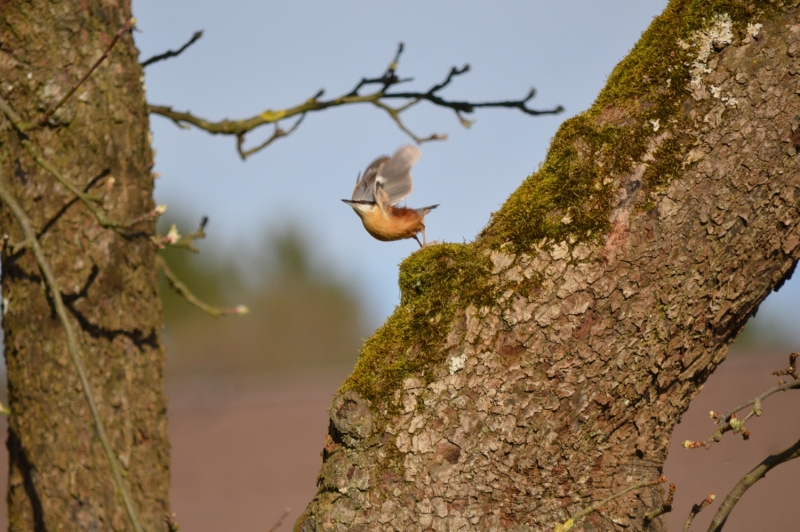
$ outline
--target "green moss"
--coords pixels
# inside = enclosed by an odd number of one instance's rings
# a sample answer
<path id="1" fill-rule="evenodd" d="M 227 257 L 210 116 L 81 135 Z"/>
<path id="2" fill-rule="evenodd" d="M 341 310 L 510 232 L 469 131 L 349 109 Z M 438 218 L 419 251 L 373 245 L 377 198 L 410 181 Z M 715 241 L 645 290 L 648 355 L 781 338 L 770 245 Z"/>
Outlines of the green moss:
<path id="1" fill-rule="evenodd" d="M 565 122 L 556 134 L 545 162 L 535 174 L 527 178 L 496 214 L 483 236 L 489 245 L 512 244 L 514 252 L 521 252 L 544 238 L 562 241 L 571 236 L 580 240 L 604 233 L 609 227 L 609 207 L 616 192 L 611 176 L 629 171 L 634 163 L 645 153 L 646 145 L 639 140 L 644 134 L 644 126 L 626 127 L 610 124 L 597 126 L 590 113 L 584 113 Z"/>
<path id="2" fill-rule="evenodd" d="M 679 0 L 671 2 L 663 14 L 656 18 L 627 57 L 617 65 L 594 105 L 587 111 L 565 122 L 555 136 L 546 159 L 540 169 L 528 178 L 495 215 L 481 236 L 490 247 L 511 244 L 517 253 L 544 239 L 580 241 L 597 238 L 608 232 L 618 176 L 631 170 L 634 164 L 640 162 L 654 138 L 668 133 L 667 139 L 654 155 L 656 161 L 647 168 L 643 182 L 648 203 L 651 195 L 680 173 L 689 139 L 669 137 L 669 133 L 684 121 L 679 108 L 686 98 L 694 49 L 681 47 L 678 42 L 690 42 L 692 33 L 708 25 L 714 14 L 729 14 L 737 33 L 742 34 L 747 23 L 761 17 L 769 2 L 761 2 L 758 9 L 736 0 Z"/>
<path id="3" fill-rule="evenodd" d="M 685 159 L 685 148 L 689 140 L 677 136 L 673 136 L 666 139 L 659 147 L 653 155 L 654 160 L 648 164 L 642 177 L 644 187 L 649 191 L 653 191 L 661 189 L 673 179 L 682 173 Z"/>
<path id="4" fill-rule="evenodd" d="M 735 0 L 673 0 L 662 15 L 656 18 L 628 56 L 613 71 L 594 105 L 587 111 L 564 122 L 553 139 L 549 153 L 538 171 L 526 179 L 494 216 L 475 243 L 433 245 L 414 254 L 400 265 L 401 303 L 385 324 L 365 344 L 353 374 L 344 382 L 342 390 L 354 389 L 384 413 L 405 378 L 415 374 L 429 382 L 448 354 L 442 349 L 456 313 L 471 304 L 495 306 L 499 292 L 513 288 L 526 296 L 538 279 L 517 286 L 492 284 L 487 250 L 501 248 L 514 253 L 526 252 L 543 239 L 574 242 L 600 238 L 608 232 L 619 176 L 631 171 L 653 145 L 654 138 L 665 134 L 642 178 L 646 196 L 643 207 L 652 208 L 651 193 L 661 189 L 682 172 L 688 140 L 675 135 L 684 119 L 680 107 L 685 100 L 694 50 L 679 46 L 679 41 L 689 42 L 693 32 L 707 25 L 715 14 L 728 13 L 740 37 L 747 23 L 761 21 L 765 10 L 778 3 L 762 2 L 751 4 Z"/>
<path id="5" fill-rule="evenodd" d="M 442 348 L 443 340 L 449 329 L 457 309 L 473 304 L 477 306 L 491 304 L 498 289 L 489 284 L 491 263 L 485 254 L 478 252 L 474 244 L 440 244 L 426 247 L 407 258 L 400 266 L 401 303 L 393 314 L 379 330 L 365 343 L 354 371 L 342 386 L 342 391 L 350 389 L 357 391 L 380 409 L 386 408 L 386 398 L 401 386 L 403 380 L 410 375 L 419 375 L 429 381 L 431 377 L 431 371 L 442 363 L 446 355 Z"/>

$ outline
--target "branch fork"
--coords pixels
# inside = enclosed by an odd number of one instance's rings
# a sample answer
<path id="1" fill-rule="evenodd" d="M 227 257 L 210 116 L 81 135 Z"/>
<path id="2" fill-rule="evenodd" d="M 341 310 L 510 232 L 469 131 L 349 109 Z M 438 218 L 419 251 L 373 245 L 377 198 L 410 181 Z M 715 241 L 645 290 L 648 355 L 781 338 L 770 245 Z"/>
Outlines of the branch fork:
<path id="1" fill-rule="evenodd" d="M 213 134 L 231 135 L 236 137 L 236 150 L 243 160 L 269 146 L 276 140 L 290 135 L 299 127 L 308 113 L 345 105 L 364 103 L 370 104 L 384 111 L 399 128 L 417 143 L 446 139 L 448 135 L 434 133 L 427 136 L 416 135 L 403 121 L 401 115 L 416 104 L 426 101 L 436 106 L 453 110 L 460 124 L 469 128 L 474 122 L 465 118 L 464 114 L 474 113 L 475 109 L 493 107 L 517 109 L 528 115 L 558 114 L 564 110 L 560 105 L 551 109 L 539 110 L 528 107 L 528 103 L 536 94 L 532 88 L 524 98 L 515 100 L 477 102 L 448 100 L 439 94 L 457 77 L 470 72 L 470 66 L 452 67 L 443 81 L 422 92 L 417 91 L 391 92 L 396 86 L 413 81 L 411 77 L 401 78 L 396 72 L 405 45 L 400 43 L 394 57 L 382 75 L 372 78 L 362 78 L 351 91 L 333 99 L 323 100 L 324 90 L 319 91 L 304 102 L 293 107 L 275 111 L 268 110 L 250 118 L 238 120 L 224 120 L 213 122 L 197 116 L 189 112 L 178 112 L 168 106 L 148 105 L 149 112 L 168 118 L 179 127 L 184 128 L 191 125 Z M 274 124 L 273 134 L 264 141 L 252 148 L 244 148 L 246 135 L 267 124 Z M 296 121 L 287 129 L 280 127 L 280 121 L 297 117 Z M 361 94 L 363 88 L 376 85 L 380 87 L 369 93 Z M 388 104 L 392 100 L 403 100 L 397 108 Z"/>

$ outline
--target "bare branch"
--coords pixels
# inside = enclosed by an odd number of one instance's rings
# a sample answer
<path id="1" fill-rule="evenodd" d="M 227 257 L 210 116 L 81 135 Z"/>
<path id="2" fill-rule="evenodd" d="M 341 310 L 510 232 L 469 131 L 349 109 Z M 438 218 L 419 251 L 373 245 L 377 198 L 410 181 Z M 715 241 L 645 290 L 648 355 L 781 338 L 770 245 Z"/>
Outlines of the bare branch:
<path id="1" fill-rule="evenodd" d="M 739 500 L 750 487 L 763 477 L 773 468 L 778 465 L 800 457 L 800 439 L 791 446 L 779 453 L 770 456 L 763 460 L 760 464 L 741 479 L 726 497 L 715 515 L 708 529 L 709 532 L 717 532 L 721 531 L 730 513 Z"/>
<path id="2" fill-rule="evenodd" d="M 297 121 L 287 130 L 282 129 L 276 121 L 274 132 L 266 141 L 252 149 L 244 150 L 243 147 L 245 136 L 243 135 L 237 135 L 237 151 L 242 159 L 242 160 L 246 160 L 247 157 L 265 148 L 278 139 L 289 135 L 294 132 L 304 119 L 307 113 L 303 113 Z"/>
<path id="3" fill-rule="evenodd" d="M 20 133 L 24 133 L 34 127 L 33 123 L 25 122 L 19 114 L 0 96 L 0 109 L 8 118 L 12 124 Z"/>
<path id="4" fill-rule="evenodd" d="M 277 522 L 270 527 L 267 531 L 268 532 L 273 532 L 279 528 L 283 523 L 290 513 L 291 512 L 291 508 L 286 508 L 286 509 L 281 516 Z"/>
<path id="5" fill-rule="evenodd" d="M 403 111 L 416 104 L 420 100 L 415 100 L 400 108 L 393 108 L 380 102 L 375 102 L 375 105 L 389 114 L 390 118 L 395 122 L 397 126 L 418 144 L 429 141 L 438 140 L 446 140 L 449 136 L 446 134 L 438 134 L 434 133 L 426 137 L 418 137 L 409 129 L 405 125 L 401 120 L 400 115 Z"/>
<path id="6" fill-rule="evenodd" d="M 426 101 L 436 106 L 454 110 L 461 125 L 468 127 L 472 122 L 464 118 L 462 114 L 474 112 L 478 108 L 505 108 L 518 109 L 528 115 L 558 114 L 564 110 L 561 106 L 540 111 L 527 106 L 536 93 L 532 88 L 525 97 L 519 100 L 510 100 L 477 102 L 448 100 L 438 93 L 451 84 L 455 78 L 470 71 L 469 64 L 459 68 L 453 67 L 442 82 L 434 85 L 426 91 L 388 92 L 397 85 L 409 82 L 414 78 L 400 78 L 396 73 L 404 46 L 400 43 L 394 58 L 382 75 L 374 78 L 362 78 L 351 91 L 339 97 L 327 100 L 321 99 L 324 94 L 322 90 L 306 101 L 293 107 L 277 110 L 269 109 L 253 117 L 239 120 L 210 121 L 188 112 L 174 111 L 170 106 L 148 105 L 149 112 L 168 118 L 181 128 L 189 124 L 213 134 L 231 135 L 237 137 L 237 151 L 243 159 L 265 148 L 277 139 L 288 135 L 298 127 L 307 113 L 319 111 L 333 107 L 362 103 L 370 104 L 385 111 L 400 129 L 417 143 L 446 139 L 447 135 L 433 134 L 422 137 L 413 133 L 400 119 L 400 114 L 421 101 Z M 242 149 L 246 134 L 260 127 L 272 123 L 276 124 L 275 132 L 268 140 L 252 149 L 246 150 Z M 298 116 L 299 120 L 286 132 L 277 125 L 282 120 Z M 370 85 L 381 85 L 373 92 L 361 95 L 360 90 Z M 389 100 L 402 100 L 406 102 L 398 107 L 392 107 L 385 102 Z"/>
<path id="7" fill-rule="evenodd" d="M 405 78 L 401 79 L 396 76 L 395 71 L 399 64 L 400 57 L 404 49 L 404 44 L 400 42 L 395 56 L 385 72 L 380 77 L 374 78 L 362 78 L 361 80 L 347 96 L 356 96 L 361 88 L 366 85 L 373 84 L 383 84 L 383 90 L 387 89 L 390 86 L 413 81 L 414 78 Z"/>
<path id="8" fill-rule="evenodd" d="M 689 532 L 692 523 L 695 517 L 705 508 L 712 503 L 715 499 L 715 494 L 711 494 L 706 498 L 699 504 L 695 504 L 692 508 L 682 530 L 685 532 Z"/>
<path id="9" fill-rule="evenodd" d="M 121 468 L 112 448 L 96 403 L 86 371 L 83 364 L 81 350 L 75 333 L 69 320 L 62 298 L 60 288 L 41 247 L 31 223 L 25 212 L 6 188 L 0 175 L 0 201 L 6 204 L 22 228 L 24 238 L 33 254 L 50 292 L 55 309 L 65 331 L 67 347 L 71 360 L 78 374 L 82 389 L 95 425 L 95 429 L 109 464 L 118 493 L 122 499 L 132 526 L 135 532 L 143 532 L 138 516 L 124 483 Z"/>
<path id="10" fill-rule="evenodd" d="M 671 512 L 673 508 L 673 504 L 676 487 L 675 483 L 670 483 L 669 489 L 667 497 L 660 507 L 646 514 L 643 521 L 642 529 L 645 530 L 649 524 L 651 522 L 665 513 Z"/>
<path id="11" fill-rule="evenodd" d="M 97 199 L 83 192 L 71 183 L 51 164 L 42 157 L 38 152 L 34 144 L 28 140 L 24 140 L 23 144 L 29 154 L 37 164 L 50 173 L 53 177 L 82 202 L 91 213 L 101 227 L 118 231 L 129 228 L 143 220 L 150 218 L 154 218 L 158 216 L 158 211 L 151 211 L 128 222 L 116 222 L 109 219 L 97 205 Z"/>
<path id="12" fill-rule="evenodd" d="M 232 308 L 217 308 L 207 304 L 195 296 L 188 288 L 185 284 L 181 282 L 168 266 L 162 257 L 159 254 L 156 258 L 156 266 L 162 270 L 168 282 L 173 289 L 190 303 L 213 317 L 219 317 L 227 315 L 243 315 L 249 313 L 249 309 L 242 304 Z"/>
<path id="13" fill-rule="evenodd" d="M 790 372 L 784 373 L 777 371 L 772 375 L 790 374 L 797 380 L 786 383 L 782 383 L 765 391 L 757 397 L 733 408 L 721 416 L 721 420 L 726 421 L 730 419 L 733 414 L 738 412 L 751 405 L 759 408 L 754 408 L 756 415 L 760 415 L 760 403 L 766 398 L 775 393 L 789 389 L 800 388 L 800 381 L 795 373 Z M 790 367 L 793 371 L 797 359 L 798 353 L 792 353 L 790 356 Z"/>
<path id="14" fill-rule="evenodd" d="M 666 482 L 667 478 L 663 476 L 654 480 L 642 481 L 628 487 L 600 501 L 591 504 L 591 505 L 575 514 L 574 516 L 563 523 L 556 524 L 555 532 L 567 532 L 572 529 L 579 520 L 595 511 L 599 510 L 602 506 L 632 491 L 646 487 L 660 484 Z"/>
<path id="15" fill-rule="evenodd" d="M 127 222 L 117 222 L 109 219 L 97 205 L 98 199 L 86 194 L 74 185 L 57 169 L 42 156 L 34 144 L 25 133 L 33 127 L 22 119 L 4 99 L 0 98 L 0 110 L 8 117 L 12 124 L 21 134 L 21 143 L 31 157 L 36 163 L 50 174 L 86 206 L 101 227 L 114 230 L 121 233 L 142 221 L 158 217 L 163 211 L 158 208 Z"/>
<path id="16" fill-rule="evenodd" d="M 140 63 L 143 68 L 160 61 L 179 56 L 181 54 L 202 37 L 204 32 L 203 30 L 196 31 L 188 42 L 187 42 L 177 50 L 169 50 L 161 54 L 155 55 Z"/>
<path id="17" fill-rule="evenodd" d="M 791 375 L 795 379 L 800 378 L 800 375 L 797 370 L 796 364 L 800 353 L 796 352 L 790 354 L 790 362 L 788 367 L 784 369 L 773 372 L 772 375 L 776 376 Z"/>
<path id="18" fill-rule="evenodd" d="M 195 253 L 201 252 L 193 244 L 194 240 L 205 238 L 206 234 L 204 229 L 208 222 L 208 216 L 203 216 L 199 224 L 198 230 L 182 237 L 174 223 L 167 235 L 163 236 L 157 234 L 152 237 L 152 240 L 160 250 L 168 246 L 183 248 Z"/>
<path id="19" fill-rule="evenodd" d="M 794 375 L 795 380 L 785 383 L 781 381 L 779 384 L 766 390 L 758 396 L 743 403 L 731 409 L 721 416 L 715 412 L 710 413 L 711 417 L 717 421 L 718 429 L 705 441 L 698 442 L 687 440 L 682 444 L 684 448 L 710 448 L 713 443 L 721 440 L 723 434 L 729 431 L 741 434 L 745 440 L 749 439 L 750 433 L 746 426 L 746 422 L 753 416 L 760 416 L 762 412 L 762 401 L 771 395 L 775 393 L 792 389 L 800 389 L 800 380 L 796 376 L 796 364 L 798 353 L 791 353 L 790 358 L 790 365 L 788 369 L 781 370 L 771 373 L 775 375 Z M 753 406 L 743 419 L 738 419 L 736 414 L 743 409 Z"/>
<path id="20" fill-rule="evenodd" d="M 135 23 L 135 19 L 131 19 L 127 24 L 118 30 L 102 55 L 90 68 L 82 78 L 73 86 L 71 90 L 48 111 L 43 114 L 41 118 L 37 121 L 37 125 L 40 127 L 46 124 L 51 116 L 72 96 L 75 92 L 91 75 L 108 56 L 122 35 L 132 29 Z"/>
<path id="21" fill-rule="evenodd" d="M 188 287 L 175 275 L 161 256 L 157 256 L 156 267 L 162 270 L 170 286 L 190 303 L 213 317 L 218 317 L 228 315 L 239 315 L 248 314 L 249 310 L 244 304 L 231 308 L 218 308 L 207 304 L 194 295 Z M 174 224 L 166 236 L 156 235 L 152 237 L 152 241 L 161 249 L 167 246 L 183 248 L 196 253 L 200 252 L 193 244 L 193 240 L 205 238 L 206 234 L 204 230 L 209 218 L 204 216 L 201 220 L 196 232 L 183 236 L 179 234 Z"/>

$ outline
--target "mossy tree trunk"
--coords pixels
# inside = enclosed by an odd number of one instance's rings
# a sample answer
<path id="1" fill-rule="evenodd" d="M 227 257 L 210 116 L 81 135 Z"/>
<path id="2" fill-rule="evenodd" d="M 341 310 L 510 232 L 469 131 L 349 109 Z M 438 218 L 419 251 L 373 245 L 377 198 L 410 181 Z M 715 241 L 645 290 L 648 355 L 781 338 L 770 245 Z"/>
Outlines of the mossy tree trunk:
<path id="1" fill-rule="evenodd" d="M 94 195 L 111 220 L 127 221 L 153 209 L 149 125 L 138 57 L 130 32 L 125 32 L 106 60 L 45 126 L 21 136 L 4 116 L 0 116 L 0 162 L 4 183 L 29 215 L 58 281 L 82 350 L 92 386 L 113 447 L 126 474 L 125 481 L 145 530 L 166 530 L 169 511 L 169 458 L 163 389 L 164 352 L 160 342 L 161 319 L 154 262 L 156 250 L 147 233 L 152 231 L 152 221 L 138 226 L 142 232 L 126 237 L 100 227 L 88 210 L 33 160 L 23 145 L 27 139 L 76 186 Z M 132 529 L 97 437 L 78 378 L 67 352 L 64 332 L 31 251 L 13 252 L 11 244 L 22 240 L 22 232 L 6 206 L 0 208 L 1 233 L 9 237 L 2 253 L 5 340 L 10 402 L 9 433 L 10 469 L 8 503 L 9 530 L 127 530 Z M 83 76 L 106 49 L 117 31 L 131 19 L 130 1 L 34 2 L 0 2 L 0 94 L 24 119 L 32 121 L 54 105 Z"/>
<path id="2" fill-rule="evenodd" d="M 563 124 L 542 167 L 513 194 L 473 244 L 430 246 L 413 255 L 400 267 L 401 303 L 385 325 L 364 345 L 357 367 L 334 400 L 317 495 L 297 522 L 294 530 L 548 530 L 593 503 L 640 481 L 659 478 L 673 427 L 759 303 L 792 272 L 800 255 L 800 171 L 793 136 L 800 126 L 800 32 L 798 2 L 672 1 L 614 73 L 592 109 Z M 662 487 L 651 487 L 624 496 L 576 524 L 578 530 L 634 530 L 642 528 L 644 514 L 660 504 Z M 665 529 L 659 518 L 648 528 Z"/>

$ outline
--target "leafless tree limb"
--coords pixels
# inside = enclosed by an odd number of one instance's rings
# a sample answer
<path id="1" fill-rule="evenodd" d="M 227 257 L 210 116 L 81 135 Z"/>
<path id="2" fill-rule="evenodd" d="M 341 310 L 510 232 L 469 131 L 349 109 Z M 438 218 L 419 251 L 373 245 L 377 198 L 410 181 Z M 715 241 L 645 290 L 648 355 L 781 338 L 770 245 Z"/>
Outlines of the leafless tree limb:
<path id="1" fill-rule="evenodd" d="M 692 523 L 695 517 L 705 508 L 712 503 L 715 499 L 715 494 L 711 494 L 706 498 L 699 504 L 695 504 L 692 508 L 687 519 L 684 524 L 683 532 L 689 532 Z"/>
<path id="2" fill-rule="evenodd" d="M 232 308 L 218 308 L 207 304 L 194 295 L 185 284 L 181 282 L 168 266 L 165 260 L 160 256 L 156 256 L 156 266 L 162 270 L 171 288 L 185 299 L 191 304 L 213 317 L 219 317 L 227 315 L 243 315 L 249 313 L 249 309 L 242 304 Z"/>
<path id="3" fill-rule="evenodd" d="M 772 373 L 772 375 L 776 376 L 791 375 L 795 379 L 800 378 L 800 374 L 798 374 L 797 368 L 796 363 L 797 365 L 798 356 L 800 356 L 800 353 L 795 352 L 790 354 L 790 359 L 788 367 L 782 370 L 778 370 Z"/>
<path id="4" fill-rule="evenodd" d="M 664 514 L 672 511 L 674 498 L 676 487 L 675 483 L 670 483 L 669 489 L 667 497 L 662 504 L 662 505 L 645 515 L 642 528 L 646 530 L 648 525 L 654 520 Z"/>
<path id="5" fill-rule="evenodd" d="M 726 497 L 712 520 L 708 530 L 710 532 L 717 532 L 721 531 L 730 513 L 739 500 L 750 487 L 765 476 L 771 469 L 778 465 L 800 457 L 800 439 L 791 446 L 781 452 L 768 457 L 741 479 Z"/>
<path id="6" fill-rule="evenodd" d="M 336 98 L 323 100 L 324 90 L 319 91 L 306 101 L 293 107 L 276 110 L 269 109 L 253 117 L 239 120 L 210 121 L 188 112 L 175 111 L 170 106 L 148 105 L 149 112 L 168 118 L 181 128 L 188 124 L 213 134 L 231 135 L 237 137 L 237 150 L 243 159 L 263 149 L 279 138 L 288 135 L 298 127 L 307 113 L 320 111 L 328 108 L 361 103 L 371 104 L 387 112 L 394 122 L 417 143 L 444 139 L 447 135 L 437 134 L 421 137 L 413 133 L 400 119 L 400 114 L 421 101 L 427 101 L 434 105 L 453 110 L 461 124 L 467 126 L 471 123 L 463 117 L 463 113 L 472 113 L 478 108 L 507 108 L 518 109 L 528 115 L 558 114 L 564 110 L 561 106 L 545 110 L 532 109 L 527 105 L 536 94 L 532 88 L 525 97 L 518 100 L 476 102 L 448 100 L 438 93 L 450 84 L 455 78 L 468 72 L 469 64 L 459 68 L 453 67 L 442 82 L 434 85 L 425 92 L 408 91 L 404 92 L 389 92 L 393 87 L 410 81 L 414 78 L 399 78 L 396 72 L 404 46 L 400 43 L 394 58 L 384 73 L 377 78 L 362 78 L 350 92 Z M 297 116 L 301 118 L 286 132 L 276 125 L 275 133 L 266 141 L 254 148 L 245 150 L 243 146 L 245 135 L 262 126 Z M 361 95 L 360 90 L 370 85 L 381 85 L 373 92 Z M 394 108 L 386 102 L 392 100 L 405 100 L 404 104 Z"/>
<path id="7" fill-rule="evenodd" d="M 713 443 L 721 440 L 723 434 L 729 431 L 741 434 L 745 440 L 749 438 L 750 434 L 746 427 L 746 422 L 753 416 L 760 416 L 762 412 L 762 401 L 775 393 L 792 389 L 800 389 L 800 381 L 797 377 L 796 364 L 798 353 L 791 353 L 790 358 L 790 365 L 788 369 L 776 371 L 772 375 L 792 375 L 796 379 L 787 383 L 783 382 L 766 390 L 758 396 L 743 403 L 731 409 L 721 416 L 715 412 L 710 413 L 711 417 L 717 421 L 718 429 L 710 436 L 708 440 L 699 442 L 687 440 L 682 444 L 684 448 L 703 448 L 708 449 Z M 743 419 L 738 419 L 736 414 L 743 409 L 753 406 Z"/>
<path id="8" fill-rule="evenodd" d="M 91 75 L 108 56 L 122 35 L 132 29 L 135 23 L 135 19 L 131 19 L 127 24 L 118 30 L 102 55 L 90 68 L 86 73 L 49 111 L 45 112 L 42 116 L 35 124 L 40 127 L 46 124 L 51 116 L 72 96 L 75 92 Z"/>
<path id="9" fill-rule="evenodd" d="M 273 134 L 264 142 L 253 148 L 245 150 L 243 146 L 245 139 L 245 134 L 237 135 L 237 151 L 242 159 L 245 160 L 249 156 L 269 146 L 273 142 L 278 139 L 289 135 L 294 132 L 304 119 L 307 113 L 303 113 L 297 121 L 287 130 L 283 130 L 277 122 L 275 124 L 275 128 Z"/>
<path id="10" fill-rule="evenodd" d="M 155 244 L 161 249 L 168 246 L 186 249 L 194 253 L 198 253 L 201 251 L 194 246 L 194 240 L 202 239 L 206 237 L 205 228 L 208 222 L 208 217 L 203 216 L 196 231 L 181 237 L 174 223 L 167 235 L 163 236 L 156 234 L 152 239 Z"/>
<path id="11" fill-rule="evenodd" d="M 173 57 L 177 57 L 202 37 L 204 32 L 202 29 L 193 34 L 189 41 L 188 41 L 177 50 L 169 50 L 161 54 L 155 55 L 139 64 L 144 68 L 150 65 Z"/>
<path id="12" fill-rule="evenodd" d="M 286 508 L 286 509 L 281 516 L 277 522 L 270 527 L 267 531 L 268 532 L 273 532 L 279 528 L 283 523 L 290 513 L 291 512 L 291 508 Z"/>
<path id="13" fill-rule="evenodd" d="M 34 144 L 24 133 L 32 128 L 30 124 L 24 121 L 5 100 L 0 97 L 0 110 L 4 113 L 15 128 L 21 135 L 21 143 L 33 160 L 41 167 L 53 176 L 57 181 L 74 195 L 77 199 L 81 201 L 94 217 L 101 227 L 114 230 L 124 234 L 126 230 L 147 219 L 155 218 L 164 212 L 159 209 L 148 212 L 132 220 L 124 222 L 119 222 L 109 219 L 98 205 L 99 199 L 84 192 L 74 185 L 53 165 L 44 158 Z"/>

